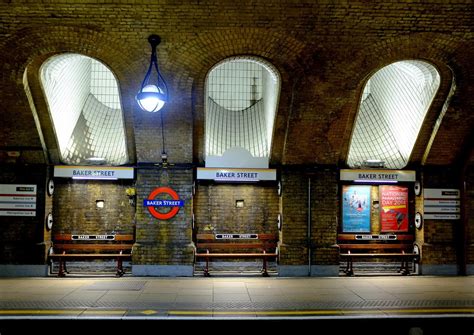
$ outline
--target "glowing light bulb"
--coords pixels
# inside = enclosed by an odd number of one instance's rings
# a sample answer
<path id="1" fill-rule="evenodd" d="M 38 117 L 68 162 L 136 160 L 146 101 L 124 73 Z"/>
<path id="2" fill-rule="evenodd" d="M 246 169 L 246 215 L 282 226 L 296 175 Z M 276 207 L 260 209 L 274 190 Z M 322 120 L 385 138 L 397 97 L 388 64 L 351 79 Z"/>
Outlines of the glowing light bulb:
<path id="1" fill-rule="evenodd" d="M 138 103 L 143 110 L 150 112 L 156 112 L 160 110 L 165 104 L 164 97 L 164 93 L 162 89 L 152 84 L 150 84 L 145 86 L 137 96 Z"/>

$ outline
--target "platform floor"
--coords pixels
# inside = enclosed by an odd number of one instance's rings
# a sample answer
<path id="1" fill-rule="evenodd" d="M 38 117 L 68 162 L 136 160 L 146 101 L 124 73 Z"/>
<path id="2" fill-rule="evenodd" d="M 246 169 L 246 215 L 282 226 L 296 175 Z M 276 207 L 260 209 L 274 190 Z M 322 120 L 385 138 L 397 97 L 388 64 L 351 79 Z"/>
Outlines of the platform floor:
<path id="1" fill-rule="evenodd" d="M 0 278 L 0 334 L 5 335 L 24 326 L 29 322 L 79 320 L 122 320 L 139 321 L 164 320 L 260 320 L 264 321 L 285 320 L 301 320 L 324 323 L 330 327 L 351 329 L 351 334 L 421 334 L 436 333 L 442 327 L 450 326 L 454 328 L 449 334 L 474 334 L 474 276 L 451 277 L 409 276 L 320 277 L 284 278 L 279 277 L 235 276 L 176 278 L 129 277 L 116 278 L 109 276 L 71 276 L 64 278 Z M 130 325 L 116 322 L 110 326 L 119 327 Z"/>

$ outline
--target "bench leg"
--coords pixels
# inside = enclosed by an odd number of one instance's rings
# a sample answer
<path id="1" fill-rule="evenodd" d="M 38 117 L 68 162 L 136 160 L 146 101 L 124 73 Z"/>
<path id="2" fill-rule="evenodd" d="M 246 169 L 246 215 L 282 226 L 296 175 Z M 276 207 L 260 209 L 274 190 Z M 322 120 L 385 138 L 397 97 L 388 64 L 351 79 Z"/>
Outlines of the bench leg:
<path id="1" fill-rule="evenodd" d="M 122 260 L 121 258 L 117 258 L 117 269 L 116 276 L 119 277 L 123 276 L 124 272 L 123 267 Z"/>
<path id="2" fill-rule="evenodd" d="M 349 270 L 349 260 L 347 260 L 346 263 L 346 267 L 343 272 L 347 274 Z"/>
<path id="3" fill-rule="evenodd" d="M 408 265 L 408 261 L 402 260 L 401 266 L 399 272 L 403 275 L 408 275 L 410 273 Z"/>
<path id="4" fill-rule="evenodd" d="M 53 274 L 54 262 L 52 259 L 49 261 L 49 275 L 52 275 Z"/>
<path id="5" fill-rule="evenodd" d="M 353 269 L 353 262 L 352 258 L 348 258 L 345 272 L 347 276 L 352 276 L 354 274 Z"/>
<path id="6" fill-rule="evenodd" d="M 206 257 L 206 265 L 204 269 L 204 276 L 208 277 L 210 276 L 209 269 L 209 259 L 210 258 Z"/>
<path id="7" fill-rule="evenodd" d="M 61 259 L 59 259 L 59 264 L 58 277 L 64 277 L 66 276 L 65 272 L 65 268 L 66 266 L 65 261 Z"/>
<path id="8" fill-rule="evenodd" d="M 267 258 L 265 257 L 263 257 L 263 267 L 261 273 L 262 271 L 262 276 L 267 277 L 269 276 L 267 270 Z"/>

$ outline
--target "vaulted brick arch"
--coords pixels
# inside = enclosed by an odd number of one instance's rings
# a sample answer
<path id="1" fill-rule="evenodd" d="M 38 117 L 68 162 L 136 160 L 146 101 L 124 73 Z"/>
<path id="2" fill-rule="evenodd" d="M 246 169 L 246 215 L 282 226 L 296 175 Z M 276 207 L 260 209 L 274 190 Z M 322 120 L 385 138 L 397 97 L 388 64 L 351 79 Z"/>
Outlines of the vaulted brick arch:
<path id="1" fill-rule="evenodd" d="M 342 137 L 344 141 L 339 159 L 340 164 L 344 164 L 346 157 L 354 120 L 357 112 L 360 95 L 366 82 L 370 76 L 381 68 L 396 61 L 414 59 L 422 60 L 432 64 L 437 68 L 441 77 L 441 84 L 424 122 L 410 159 L 410 164 L 420 164 L 433 131 L 434 126 L 444 103 L 445 103 L 454 80 L 457 88 L 453 97 L 459 97 L 465 94 L 458 90 L 464 85 L 456 73 L 468 64 L 461 65 L 456 58 L 463 43 L 463 39 L 446 35 L 442 36 L 425 33 L 423 34 L 415 34 L 381 42 L 366 50 L 361 50 L 354 58 L 354 62 L 347 67 L 345 71 L 356 73 L 355 69 L 359 69 L 357 76 L 353 76 L 350 85 L 355 98 L 346 108 L 344 115 L 347 123 Z M 440 148 L 435 145 L 431 147 L 432 152 L 428 156 L 427 163 L 435 163 L 438 159 L 439 163 L 448 164 L 454 161 L 462 145 L 462 141 L 469 132 L 469 121 L 464 129 L 460 129 L 461 133 L 447 135 L 451 144 L 449 157 L 445 156 L 441 162 L 438 158 Z M 450 114 L 455 114 L 454 108 L 449 106 L 434 143 L 440 140 Z M 442 140 L 444 148 L 446 148 L 446 138 Z"/>
<path id="2" fill-rule="evenodd" d="M 281 74 L 282 84 L 278 111 L 275 122 L 275 132 L 271 156 L 271 163 L 277 163 L 281 162 L 288 116 L 288 106 L 291 96 L 293 76 L 303 73 L 303 67 L 307 66 L 305 58 L 311 45 L 290 35 L 258 28 L 237 28 L 201 32 L 194 37 L 179 43 L 178 47 L 168 51 L 168 58 L 175 60 L 174 65 L 166 70 L 171 73 L 179 73 L 179 78 L 175 78 L 177 87 L 184 88 L 184 83 L 192 83 L 192 93 L 194 120 L 193 140 L 194 144 L 194 160 L 202 163 L 204 148 L 204 95 L 205 79 L 209 70 L 220 61 L 231 56 L 245 56 L 250 55 L 263 58 L 275 66 Z"/>
<path id="3" fill-rule="evenodd" d="M 3 67 L 11 69 L 10 73 L 17 85 L 13 87 L 2 87 L 4 94 L 16 95 L 19 102 L 29 101 L 29 105 L 20 104 L 16 112 L 25 123 L 25 130 L 22 126 L 15 132 L 17 136 L 22 136 L 22 131 L 28 132 L 35 143 L 29 144 L 38 150 L 41 146 L 47 155 L 45 159 L 57 164 L 59 160 L 58 150 L 53 128 L 39 79 L 39 69 L 45 60 L 53 55 L 66 52 L 71 53 L 77 53 L 98 59 L 109 67 L 118 78 L 121 91 L 128 91 L 130 85 L 136 85 L 131 79 L 130 73 L 134 72 L 129 59 L 137 59 L 137 55 L 132 55 L 127 48 L 119 47 L 123 42 L 105 38 L 98 32 L 93 30 L 75 27 L 53 26 L 34 30 L 26 29 L 3 44 L 6 49 L 16 50 L 16 57 L 12 58 L 5 53 L 0 54 L 0 59 L 4 60 Z M 128 141 L 128 151 L 133 159 L 135 150 L 133 140 L 132 107 L 128 98 L 122 93 L 122 101 Z M 31 136 L 31 130 L 35 128 L 34 117 L 38 120 L 41 129 L 38 133 L 38 139 Z M 127 69 L 127 72 L 120 72 L 119 69 Z M 28 100 L 24 97 L 25 88 Z"/>

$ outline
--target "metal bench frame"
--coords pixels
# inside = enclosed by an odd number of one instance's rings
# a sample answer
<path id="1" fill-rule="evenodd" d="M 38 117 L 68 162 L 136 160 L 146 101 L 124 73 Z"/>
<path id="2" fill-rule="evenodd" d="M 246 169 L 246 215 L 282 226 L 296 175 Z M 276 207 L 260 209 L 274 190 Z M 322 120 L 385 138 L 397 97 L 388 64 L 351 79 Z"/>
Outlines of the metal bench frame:
<path id="1" fill-rule="evenodd" d="M 268 276 L 267 263 L 269 259 L 274 259 L 278 257 L 278 234 L 257 234 L 257 239 L 233 239 L 229 240 L 223 239 L 216 239 L 214 234 L 196 234 L 195 253 L 195 264 L 198 258 L 205 259 L 206 263 L 204 270 L 204 276 L 210 276 L 209 267 L 209 263 L 211 259 L 230 258 L 236 259 L 241 258 L 262 259 L 263 262 L 261 271 L 263 276 Z M 212 250 L 225 250 L 230 252 L 212 252 Z M 241 252 L 231 252 L 237 250 L 251 250 L 253 251 Z M 205 252 L 201 252 L 201 250 L 205 250 Z M 229 242 L 222 242 L 223 240 Z"/>

